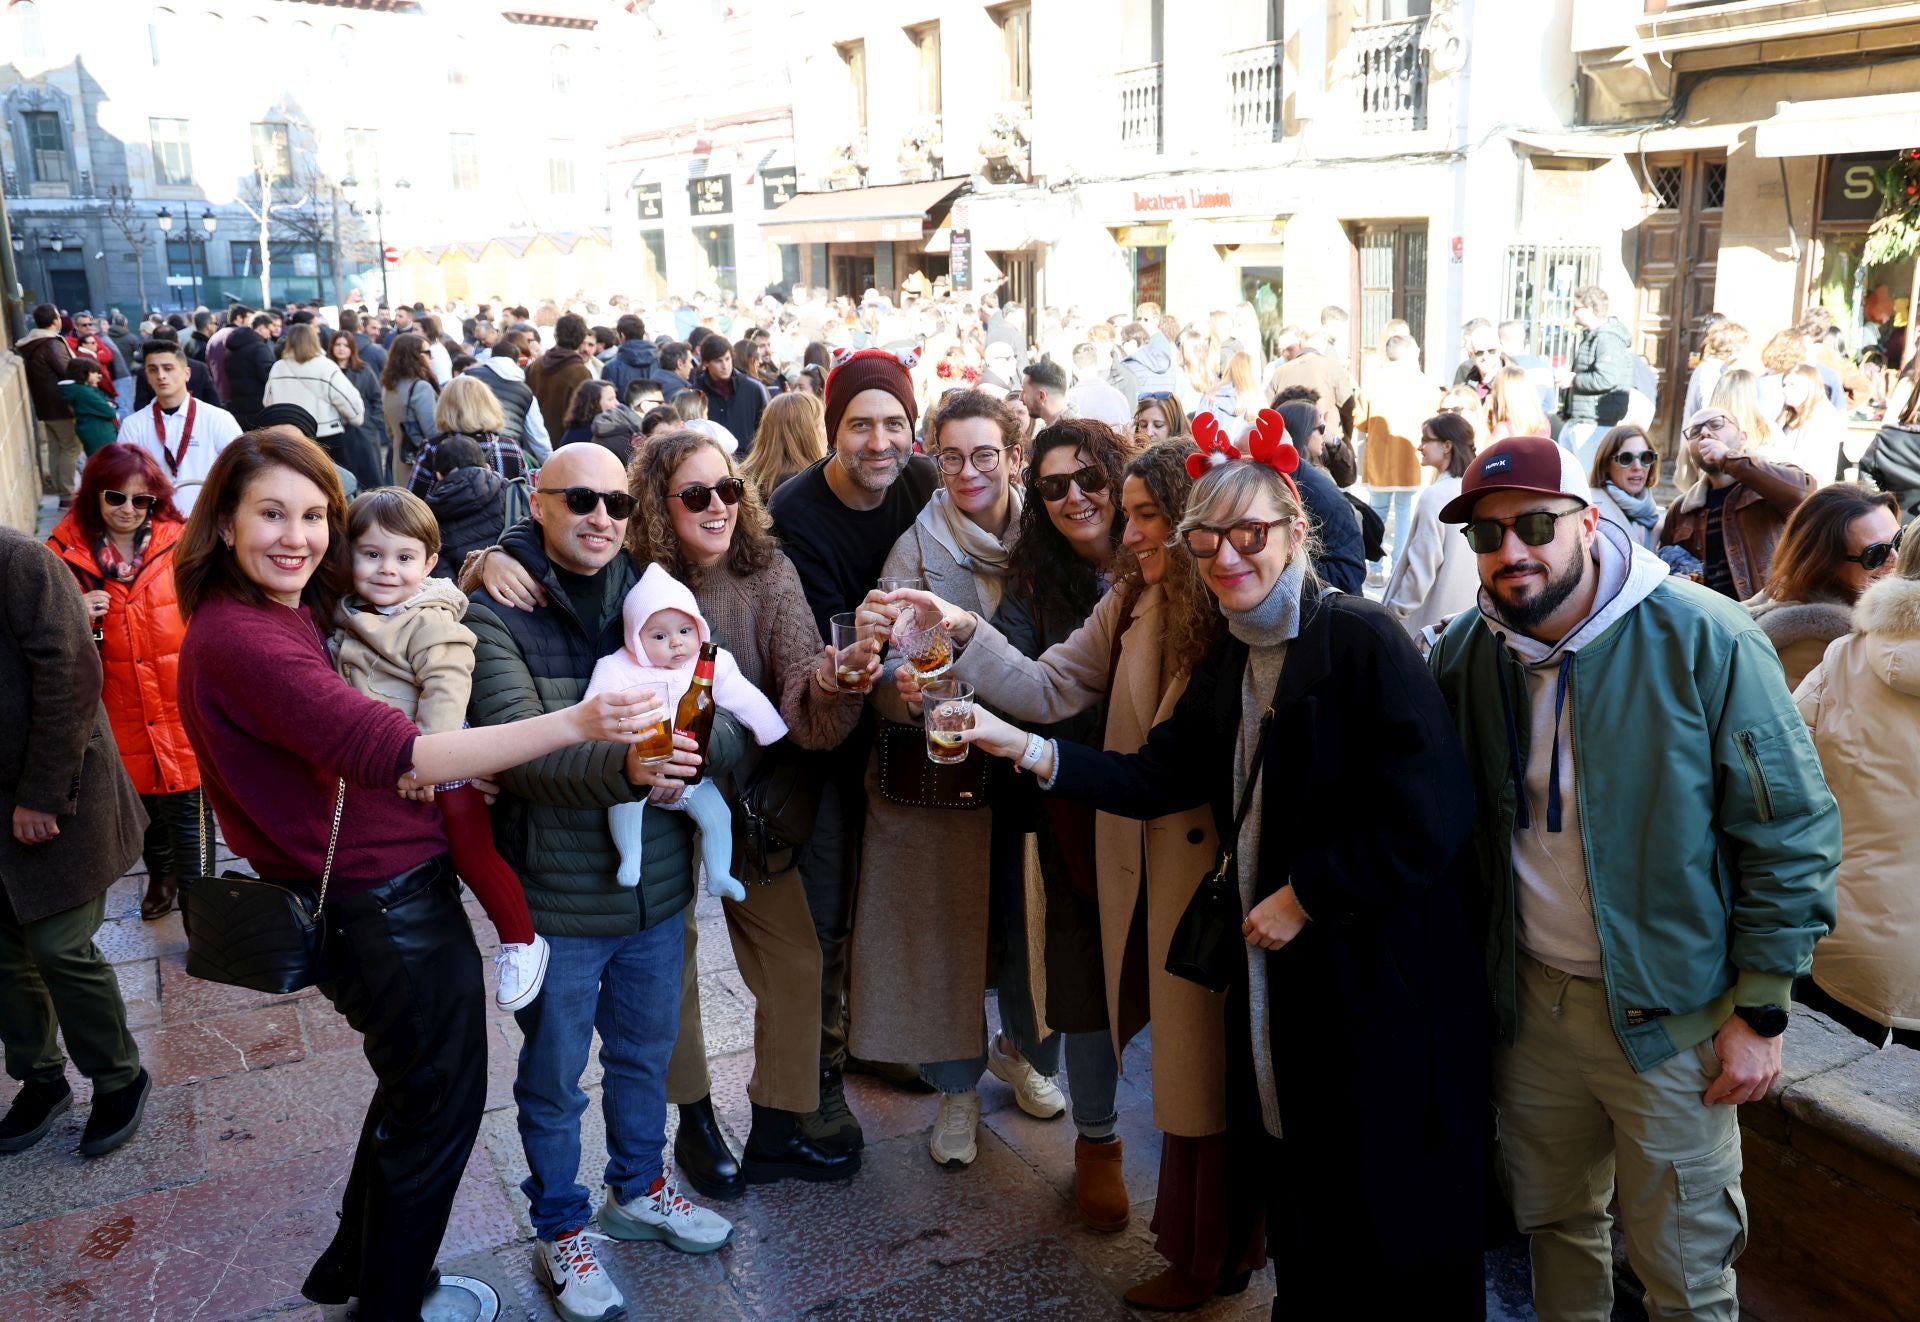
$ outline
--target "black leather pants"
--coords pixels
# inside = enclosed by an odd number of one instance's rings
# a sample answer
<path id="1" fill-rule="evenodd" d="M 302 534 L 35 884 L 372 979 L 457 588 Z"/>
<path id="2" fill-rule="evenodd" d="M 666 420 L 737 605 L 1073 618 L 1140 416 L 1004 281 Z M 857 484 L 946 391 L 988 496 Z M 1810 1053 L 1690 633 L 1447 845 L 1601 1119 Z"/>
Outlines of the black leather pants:
<path id="1" fill-rule="evenodd" d="M 142 852 L 150 877 L 174 879 L 211 874 L 211 857 L 202 857 L 201 812 L 201 789 L 173 793 L 141 795 L 140 799 L 149 816 L 149 824 L 144 836 Z"/>
<path id="2" fill-rule="evenodd" d="M 364 1052 L 378 1079 L 346 1186 L 337 1236 L 307 1278 L 302 1293 L 321 1303 L 358 1297 L 361 1321 L 419 1318 L 421 1301 L 482 1116 L 486 1087 L 485 1001 L 479 955 L 445 854 L 417 869 L 326 907 L 330 977 L 319 988 L 364 1039 Z"/>

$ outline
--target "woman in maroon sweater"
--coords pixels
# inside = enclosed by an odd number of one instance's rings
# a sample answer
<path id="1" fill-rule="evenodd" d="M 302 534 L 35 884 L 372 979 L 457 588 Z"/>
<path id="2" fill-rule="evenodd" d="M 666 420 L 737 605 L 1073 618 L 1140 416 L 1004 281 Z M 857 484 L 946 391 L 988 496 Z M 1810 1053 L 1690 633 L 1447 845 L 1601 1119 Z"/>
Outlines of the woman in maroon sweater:
<path id="1" fill-rule="evenodd" d="M 478 952 L 456 890 L 440 816 L 431 805 L 402 797 L 419 787 L 491 774 L 574 744 L 598 739 L 630 743 L 661 716 L 618 693 L 514 724 L 423 736 L 403 714 L 350 688 L 331 669 L 322 633 L 349 578 L 342 490 L 326 453 L 290 428 L 253 431 L 226 445 L 210 472 L 175 555 L 180 612 L 189 621 L 179 660 L 179 706 L 218 823 L 228 844 L 264 878 L 315 886 L 325 864 L 339 783 L 347 785 L 324 915 L 330 964 L 321 990 L 359 1033 L 378 1082 L 346 1186 L 339 1229 L 301 1291 L 323 1305 L 358 1298 L 360 1319 L 418 1319 L 458 1184 L 478 1130 L 486 1087 L 485 1005 Z"/>

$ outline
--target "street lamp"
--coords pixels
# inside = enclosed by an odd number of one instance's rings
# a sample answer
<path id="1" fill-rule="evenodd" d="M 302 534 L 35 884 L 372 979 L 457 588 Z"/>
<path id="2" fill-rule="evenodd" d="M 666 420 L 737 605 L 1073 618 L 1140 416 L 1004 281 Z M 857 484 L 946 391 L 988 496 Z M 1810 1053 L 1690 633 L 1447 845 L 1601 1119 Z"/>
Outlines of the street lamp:
<path id="1" fill-rule="evenodd" d="M 376 220 L 376 239 L 378 247 L 377 258 L 381 274 L 382 302 L 384 306 L 391 306 L 384 238 L 384 202 L 376 187 L 373 204 Z M 340 180 L 340 187 L 348 189 L 356 189 L 361 185 L 354 176 L 350 175 Z M 410 189 L 410 182 L 404 179 L 396 179 L 393 186 L 400 189 Z"/>

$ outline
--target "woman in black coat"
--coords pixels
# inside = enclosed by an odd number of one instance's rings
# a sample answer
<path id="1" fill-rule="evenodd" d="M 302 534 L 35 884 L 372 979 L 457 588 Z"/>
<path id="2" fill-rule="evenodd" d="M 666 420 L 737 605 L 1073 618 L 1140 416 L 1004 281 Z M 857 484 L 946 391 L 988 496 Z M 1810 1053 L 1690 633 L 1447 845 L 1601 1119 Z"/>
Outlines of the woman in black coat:
<path id="1" fill-rule="evenodd" d="M 1306 515 L 1279 466 L 1291 467 L 1292 447 L 1255 442 L 1272 459 L 1217 465 L 1195 485 L 1180 530 L 1231 630 L 1204 658 L 1177 708 L 1138 754 L 1105 753 L 1069 743 L 1038 741 L 978 708 L 970 740 L 1033 771 L 1046 791 L 1143 819 L 1209 803 L 1236 866 L 1247 958 L 1236 961 L 1228 1014 L 1228 1127 L 1262 1155 L 1276 1316 L 1482 1317 L 1482 1198 L 1488 1172 L 1488 1038 L 1481 944 L 1468 923 L 1474 792 L 1442 698 L 1404 632 L 1380 605 L 1320 587 L 1311 572 Z M 1235 829 L 1237 802 L 1268 710 L 1271 729 L 1242 832 Z"/>

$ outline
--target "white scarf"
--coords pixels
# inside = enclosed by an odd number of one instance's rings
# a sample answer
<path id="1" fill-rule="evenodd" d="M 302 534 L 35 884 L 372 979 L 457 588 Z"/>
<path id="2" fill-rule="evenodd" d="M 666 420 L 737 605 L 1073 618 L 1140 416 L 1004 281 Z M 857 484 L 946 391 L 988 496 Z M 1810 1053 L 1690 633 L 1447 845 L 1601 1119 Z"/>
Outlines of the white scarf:
<path id="1" fill-rule="evenodd" d="M 915 521 L 951 555 L 957 564 L 971 575 L 981 602 L 981 615 L 991 617 L 1000 602 L 1012 548 L 1017 539 L 1023 504 L 1022 489 L 1016 484 L 1009 489 L 1010 504 L 1007 532 L 1003 540 L 986 531 L 956 508 L 944 487 L 936 490 Z"/>

